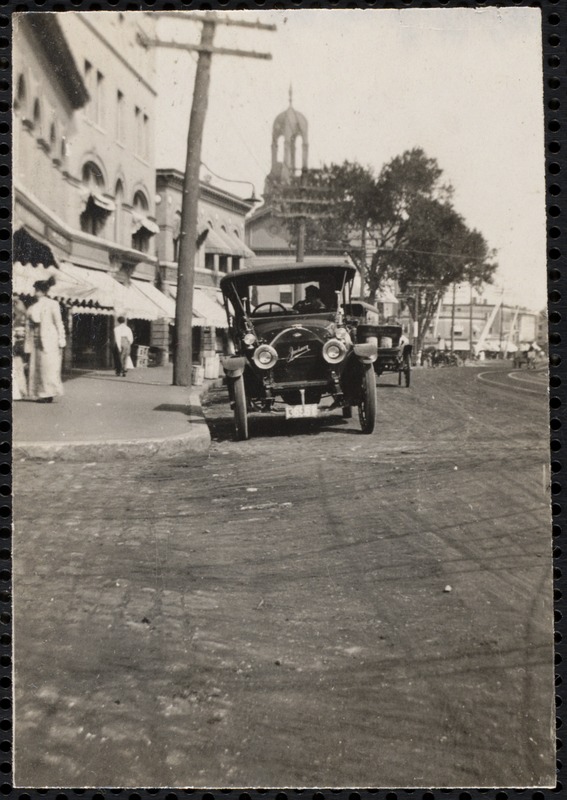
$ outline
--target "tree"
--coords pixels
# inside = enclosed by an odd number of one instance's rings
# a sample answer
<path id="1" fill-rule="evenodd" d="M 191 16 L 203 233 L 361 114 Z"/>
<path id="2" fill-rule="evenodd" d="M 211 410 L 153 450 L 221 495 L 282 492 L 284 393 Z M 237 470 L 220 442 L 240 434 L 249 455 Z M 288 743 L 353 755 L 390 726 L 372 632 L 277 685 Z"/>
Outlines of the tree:
<path id="1" fill-rule="evenodd" d="M 418 317 L 417 350 L 421 349 L 426 331 L 446 290 L 452 283 L 466 280 L 477 286 L 490 281 L 495 270 L 494 256 L 480 232 L 468 228 L 463 218 L 452 206 L 453 188 L 442 180 L 443 174 L 436 160 L 428 157 L 422 149 L 416 148 L 395 157 L 385 165 L 376 178 L 371 169 L 352 162 L 326 167 L 324 171 L 332 199 L 333 217 L 324 221 L 324 235 L 342 241 L 361 274 L 364 295 L 371 302 L 375 302 L 378 291 L 388 279 L 396 280 L 403 296 L 413 293 L 412 313 Z"/>

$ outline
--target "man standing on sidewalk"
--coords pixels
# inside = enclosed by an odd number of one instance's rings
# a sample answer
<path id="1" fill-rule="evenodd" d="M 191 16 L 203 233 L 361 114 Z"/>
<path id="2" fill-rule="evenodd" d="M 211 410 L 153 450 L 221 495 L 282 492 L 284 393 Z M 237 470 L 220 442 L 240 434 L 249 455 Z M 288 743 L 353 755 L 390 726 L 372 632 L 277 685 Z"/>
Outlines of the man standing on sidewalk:
<path id="1" fill-rule="evenodd" d="M 133 334 L 131 329 L 126 323 L 125 317 L 119 316 L 117 319 L 117 324 L 114 329 L 115 349 L 115 367 L 116 375 L 122 376 L 126 376 L 128 367 L 133 339 Z"/>

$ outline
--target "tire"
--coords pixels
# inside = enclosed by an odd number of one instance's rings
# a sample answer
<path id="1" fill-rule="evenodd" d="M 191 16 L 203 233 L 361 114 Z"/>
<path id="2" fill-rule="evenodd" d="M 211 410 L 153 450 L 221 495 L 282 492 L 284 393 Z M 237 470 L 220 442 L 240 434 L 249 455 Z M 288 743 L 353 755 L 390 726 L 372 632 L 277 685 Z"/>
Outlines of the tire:
<path id="1" fill-rule="evenodd" d="M 377 400 L 376 399 L 376 382 L 372 365 L 364 365 L 364 373 L 362 379 L 360 403 L 358 407 L 359 417 L 362 433 L 366 434 L 370 434 L 374 431 L 376 419 Z"/>
<path id="2" fill-rule="evenodd" d="M 342 415 L 344 419 L 351 419 L 352 417 L 352 406 L 348 405 L 350 406 L 343 406 L 342 411 Z"/>
<path id="3" fill-rule="evenodd" d="M 248 425 L 247 406 L 244 382 L 243 376 L 239 376 L 234 381 L 233 385 L 234 407 L 234 412 L 235 432 L 237 440 L 244 440 L 248 439 Z"/>

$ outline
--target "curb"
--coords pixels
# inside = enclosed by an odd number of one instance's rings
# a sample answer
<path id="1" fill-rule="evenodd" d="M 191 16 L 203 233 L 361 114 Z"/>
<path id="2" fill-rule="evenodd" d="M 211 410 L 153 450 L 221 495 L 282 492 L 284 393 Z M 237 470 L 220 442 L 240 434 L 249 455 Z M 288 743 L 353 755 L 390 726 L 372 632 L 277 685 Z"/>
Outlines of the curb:
<path id="1" fill-rule="evenodd" d="M 212 386 L 223 385 L 221 381 L 212 381 L 201 387 L 192 387 L 188 405 L 192 409 L 189 418 L 191 429 L 186 433 L 167 437 L 96 441 L 72 441 L 68 442 L 54 441 L 19 443 L 13 442 L 13 460 L 29 459 L 71 461 L 104 461 L 112 459 L 125 459 L 135 457 L 166 457 L 182 453 L 191 453 L 200 454 L 208 452 L 212 439 L 202 409 L 201 402 Z"/>

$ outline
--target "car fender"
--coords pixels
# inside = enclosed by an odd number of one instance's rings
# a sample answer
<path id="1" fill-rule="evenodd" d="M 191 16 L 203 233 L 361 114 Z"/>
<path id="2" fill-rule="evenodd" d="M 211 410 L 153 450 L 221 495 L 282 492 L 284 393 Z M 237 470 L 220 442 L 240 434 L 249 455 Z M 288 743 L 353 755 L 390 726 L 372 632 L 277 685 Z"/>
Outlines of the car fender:
<path id="1" fill-rule="evenodd" d="M 240 377 L 243 373 L 248 360 L 242 356 L 227 356 L 220 359 L 224 370 L 227 377 L 232 378 Z"/>
<path id="2" fill-rule="evenodd" d="M 354 344 L 354 353 L 360 362 L 370 364 L 377 360 L 378 350 L 376 343 L 367 343 Z"/>

